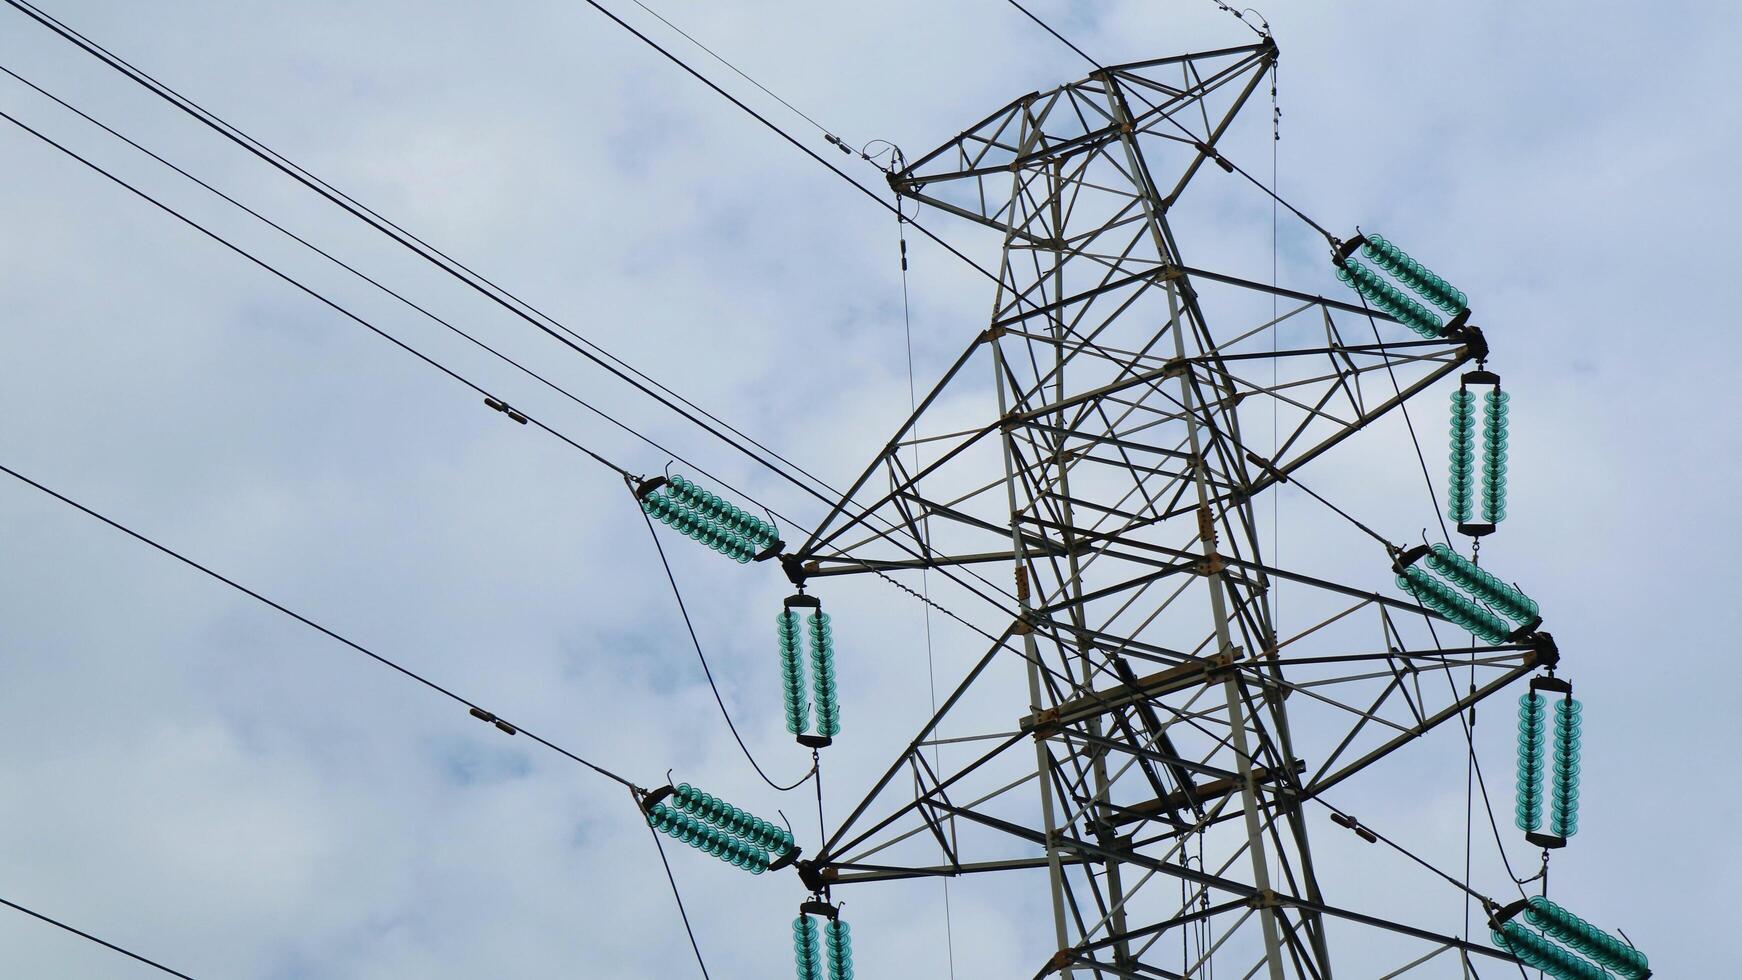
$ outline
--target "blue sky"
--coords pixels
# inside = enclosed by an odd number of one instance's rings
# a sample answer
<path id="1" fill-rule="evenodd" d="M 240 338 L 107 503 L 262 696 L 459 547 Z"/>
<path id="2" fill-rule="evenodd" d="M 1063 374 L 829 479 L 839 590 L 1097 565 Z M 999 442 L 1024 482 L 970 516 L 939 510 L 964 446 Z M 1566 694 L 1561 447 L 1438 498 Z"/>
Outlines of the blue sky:
<path id="1" fill-rule="evenodd" d="M 1515 400 L 1511 517 L 1491 552 L 1543 603 L 1588 710 L 1581 836 L 1553 862 L 1556 896 L 1588 918 L 1627 929 L 1664 976 L 1717 975 L 1738 857 L 1727 825 L 1742 803 L 1724 760 L 1738 735 L 1733 504 L 1739 454 L 1729 306 L 1738 13 L 1724 5 L 1585 3 L 1414 5 L 1356 2 L 1267 9 L 1282 50 L 1280 187 L 1335 228 L 1380 227 L 1472 295 Z M 645 785 L 668 770 L 755 810 L 815 818 L 762 787 L 724 731 L 643 532 L 616 477 L 557 442 L 485 410 L 474 395 L 10 128 L 0 132 L 0 459 Z M 689 975 L 695 970 L 650 840 L 624 792 L 28 489 L 0 484 L 1 715 L 0 893 L 203 978 Z M 831 482 L 850 478 L 907 411 L 907 369 L 892 218 L 579 3 L 51 4 L 47 9 Z M 1017 95 L 1081 76 L 1081 63 L 1002 2 L 842 9 L 771 1 L 736 6 L 666 3 L 657 9 L 847 138 L 932 148 Z M 786 512 L 815 521 L 821 506 L 505 315 L 7 9 L 0 61 L 341 255 Z M 0 107 L 80 149 L 609 457 L 650 473 L 667 460 L 309 256 L 12 82 L 0 79 Z M 874 583 L 844 582 L 826 595 L 837 618 L 849 736 L 831 750 L 825 802 L 839 813 L 910 737 L 929 704 L 920 608 Z M 806 762 L 779 728 L 769 623 L 784 589 L 776 574 L 667 542 L 723 689 L 759 759 L 795 776 Z M 715 977 L 784 974 L 795 882 L 743 874 L 676 847 L 672 860 Z M 1444 731 L 1405 766 L 1350 786 L 1350 810 L 1449 865 L 1463 859 L 1460 745 Z M 1207 0 L 1035 6 L 1105 63 L 1243 43 L 1249 34 Z M 1044 890 L 1033 883 L 955 891 L 951 935 L 960 977 L 1026 975 L 1046 953 Z M 946 976 L 941 893 L 930 883 L 850 896 L 862 973 L 866 976 Z M 1403 531 L 1432 521 L 1405 433 L 1382 425 L 1314 471 L 1315 488 Z M 983 327 L 991 296 L 973 271 L 916 238 L 911 279 L 915 366 L 922 387 Z M 132 978 L 151 971 L 16 914 L 0 915 L 0 973 L 23 977 Z M 1380 862 L 1326 823 L 1317 838 L 1353 898 L 1403 903 L 1424 925 L 1455 932 L 1462 906 L 1404 867 Z M 1214 224 L 1185 232 L 1236 273 L 1268 274 L 1269 205 L 1226 190 Z M 630 5 L 621 13 L 876 188 L 881 175 L 832 151 L 797 119 Z M 1321 513 L 1283 497 L 1282 561 L 1333 550 Z M 1319 244 L 1285 229 L 1280 279 L 1313 291 L 1334 289 Z M 935 622 L 938 683 L 951 682 L 982 649 L 966 630 Z M 1510 783 L 1510 720 L 1477 726 L 1489 780 Z M 995 237 L 935 214 L 926 223 L 980 262 L 996 259 Z M 1262 106 L 1238 138 L 1256 155 L 1267 148 Z M 1489 847 L 1477 875 L 1505 883 Z"/>

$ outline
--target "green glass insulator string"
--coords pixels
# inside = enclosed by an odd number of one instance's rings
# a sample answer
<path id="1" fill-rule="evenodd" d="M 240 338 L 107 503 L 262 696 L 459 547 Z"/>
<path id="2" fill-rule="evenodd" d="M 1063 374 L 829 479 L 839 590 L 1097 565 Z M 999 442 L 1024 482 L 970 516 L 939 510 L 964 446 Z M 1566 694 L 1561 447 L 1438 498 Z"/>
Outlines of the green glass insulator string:
<path id="1" fill-rule="evenodd" d="M 1434 339 L 1442 335 L 1444 326 L 1440 319 L 1425 307 L 1382 278 L 1379 274 L 1350 257 L 1338 268 L 1337 275 L 1340 280 L 1354 289 L 1375 306 L 1425 339 Z"/>
<path id="2" fill-rule="evenodd" d="M 1543 812 L 1543 778 L 1546 749 L 1545 728 L 1547 699 L 1531 690 L 1519 697 L 1516 797 L 1515 815 L 1517 827 L 1527 833 L 1537 830 L 1541 824 Z"/>
<path id="3" fill-rule="evenodd" d="M 1458 626 L 1494 644 L 1499 644 L 1507 639 L 1511 631 L 1507 623 L 1497 615 L 1431 575 L 1417 564 L 1405 568 L 1397 578 L 1398 585 L 1415 596 L 1426 607 Z"/>
<path id="4" fill-rule="evenodd" d="M 1432 304 L 1450 315 L 1455 315 L 1467 307 L 1467 296 L 1380 235 L 1368 233 L 1362 252 L 1379 267 Z"/>
<path id="5" fill-rule="evenodd" d="M 1582 958 L 1514 920 L 1500 924 L 1499 928 L 1491 931 L 1491 937 L 1497 946 L 1510 952 L 1525 966 L 1540 970 L 1557 980 L 1613 980 L 1613 975 L 1601 967 Z"/>
<path id="6" fill-rule="evenodd" d="M 816 713 L 816 728 L 818 733 L 833 738 L 841 729 L 836 682 L 835 653 L 830 617 L 825 613 L 819 612 L 808 617 L 812 674 L 812 691 Z"/>
<path id="7" fill-rule="evenodd" d="M 711 826 L 695 816 L 669 806 L 662 802 L 648 809 L 649 824 L 659 831 L 755 875 L 761 875 L 772 863 L 768 851 L 748 841 L 736 837 L 719 828 Z"/>
<path id="8" fill-rule="evenodd" d="M 772 524 L 753 515 L 680 475 L 673 475 L 669 482 L 673 496 L 709 520 L 742 537 L 761 550 L 778 540 L 778 533 Z"/>
<path id="9" fill-rule="evenodd" d="M 830 980 L 853 980 L 854 975 L 849 924 L 836 919 L 828 922 L 823 928 L 825 951 L 824 958 L 828 965 Z"/>
<path id="10" fill-rule="evenodd" d="M 787 730 L 795 735 L 807 732 L 810 724 L 801 646 L 801 616 L 792 610 L 784 610 L 777 616 L 777 634 Z"/>
<path id="11" fill-rule="evenodd" d="M 741 563 L 746 563 L 778 542 L 778 531 L 773 525 L 749 513 L 680 475 L 672 475 L 666 485 L 641 500 L 644 511 L 681 533 Z"/>
<path id="12" fill-rule="evenodd" d="M 1648 959 L 1642 952 L 1543 896 L 1531 896 L 1523 913 L 1525 919 L 1548 936 L 1629 980 L 1644 977 L 1649 971 Z"/>
<path id="13" fill-rule="evenodd" d="M 1517 589 L 1458 553 L 1443 543 L 1434 543 L 1424 560 L 1428 567 L 1504 616 L 1522 625 L 1538 617 L 1540 609 L 1536 602 Z"/>
<path id="14" fill-rule="evenodd" d="M 797 980 L 823 980 L 823 959 L 816 921 L 809 915 L 801 914 L 792 922 L 793 942 Z"/>
<path id="15" fill-rule="evenodd" d="M 1566 698 L 1554 705 L 1553 763 L 1552 780 L 1555 795 L 1550 808 L 1550 832 L 1564 839 L 1573 836 L 1578 831 L 1578 812 L 1582 715 L 1582 705 L 1576 699 Z"/>
<path id="16" fill-rule="evenodd" d="M 1508 447 L 1508 405 L 1511 395 L 1495 388 L 1484 396 L 1484 490 L 1482 499 L 1483 517 L 1488 524 L 1498 524 L 1506 517 L 1506 486 Z"/>
<path id="17" fill-rule="evenodd" d="M 1449 447 L 1448 502 L 1448 518 L 1460 523 L 1468 523 L 1472 512 L 1475 447 L 1475 394 L 1461 387 L 1451 394 L 1451 417 Z"/>
<path id="18" fill-rule="evenodd" d="M 758 553 L 758 549 L 740 534 L 716 523 L 671 495 L 656 491 L 642 500 L 643 510 L 664 524 L 722 554 L 746 564 Z"/>
<path id="19" fill-rule="evenodd" d="M 740 809 L 687 783 L 683 783 L 674 788 L 673 799 L 677 808 L 746 841 L 759 848 L 781 854 L 791 851 L 796 843 L 790 832 L 779 826 Z"/>

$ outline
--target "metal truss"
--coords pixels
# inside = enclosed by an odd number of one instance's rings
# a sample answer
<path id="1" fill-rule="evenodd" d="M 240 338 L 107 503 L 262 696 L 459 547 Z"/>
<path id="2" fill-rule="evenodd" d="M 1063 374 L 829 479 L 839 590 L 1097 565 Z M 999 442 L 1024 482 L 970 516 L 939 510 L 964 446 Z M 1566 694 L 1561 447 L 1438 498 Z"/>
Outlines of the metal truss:
<path id="1" fill-rule="evenodd" d="M 1408 597 L 1387 593 L 1395 550 L 1358 523 L 1360 547 L 1371 548 L 1373 576 L 1353 585 L 1265 561 L 1253 502 L 1397 406 L 1487 353 L 1480 331 L 1464 326 L 1425 342 L 1364 307 L 1215 272 L 1188 263 L 1169 221 L 1177 202 L 1223 160 L 1216 146 L 1277 59 L 1268 42 L 1120 66 L 1013 102 L 890 178 L 898 193 L 1002 233 L 1000 281 L 990 320 L 805 543 L 785 561 L 795 579 L 958 566 L 1009 566 L 1011 622 L 802 871 L 815 888 L 898 879 L 1017 872 L 1046 875 L 1058 951 L 1035 976 L 1198 977 L 1212 956 L 1228 976 L 1331 978 L 1335 942 L 1399 951 L 1395 975 L 1460 956 L 1512 957 L 1489 947 L 1332 904 L 1316 878 L 1305 810 L 1327 792 L 1555 657 L 1547 634 L 1526 633 L 1501 646 L 1477 647 Z M 1273 591 L 1288 586 L 1292 620 L 1313 625 L 1279 636 L 1273 616 Z M 1265 420 L 1263 448 L 1242 436 L 1252 412 Z"/>

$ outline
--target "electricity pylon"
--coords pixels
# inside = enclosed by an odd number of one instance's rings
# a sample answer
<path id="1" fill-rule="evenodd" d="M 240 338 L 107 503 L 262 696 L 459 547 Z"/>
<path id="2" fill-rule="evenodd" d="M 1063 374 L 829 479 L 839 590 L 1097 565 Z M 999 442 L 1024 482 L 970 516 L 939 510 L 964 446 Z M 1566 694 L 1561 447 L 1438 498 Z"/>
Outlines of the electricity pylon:
<path id="1" fill-rule="evenodd" d="M 1269 39 L 1258 44 L 1100 69 L 1080 81 L 1018 99 L 889 178 L 899 195 L 999 231 L 1004 246 L 991 318 L 811 536 L 784 561 L 794 579 L 939 568 L 995 596 L 1013 615 L 935 714 L 801 871 L 814 889 L 913 877 L 1000 874 L 1045 876 L 1058 951 L 1037 976 L 1201 977 L 1206 961 L 1236 965 L 1226 976 L 1332 977 L 1336 939 L 1404 966 L 1463 956 L 1507 956 L 1485 945 L 1336 904 L 1315 873 L 1307 819 L 1332 789 L 1556 657 L 1551 638 L 1531 627 L 1484 646 L 1391 583 L 1407 554 L 1323 498 L 1325 521 L 1352 538 L 1325 550 L 1371 557 L 1371 574 L 1346 585 L 1311 567 L 1283 568 L 1266 562 L 1254 503 L 1287 481 L 1306 487 L 1308 473 L 1359 431 L 1488 352 L 1481 333 L 1460 316 L 1441 335 L 1423 340 L 1364 304 L 1293 291 L 1195 265 L 1172 220 L 1199 185 L 1234 169 L 1217 145 L 1277 60 Z M 1280 583 L 1288 593 L 1293 634 L 1278 636 L 1273 603 Z M 1326 811 L 1367 840 L 1373 832 L 1342 812 Z"/>

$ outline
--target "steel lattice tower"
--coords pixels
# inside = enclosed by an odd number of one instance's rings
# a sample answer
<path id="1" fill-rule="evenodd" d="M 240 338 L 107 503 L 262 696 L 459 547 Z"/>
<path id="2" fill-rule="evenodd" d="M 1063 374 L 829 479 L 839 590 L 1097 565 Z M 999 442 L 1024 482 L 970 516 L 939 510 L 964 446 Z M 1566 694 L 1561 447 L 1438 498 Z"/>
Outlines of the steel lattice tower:
<path id="1" fill-rule="evenodd" d="M 1044 874 L 1059 952 L 1036 975 L 1115 977 L 1201 976 L 1174 936 L 1195 929 L 1199 954 L 1238 964 L 1230 976 L 1331 977 L 1339 939 L 1371 949 L 1398 949 L 1398 966 L 1467 954 L 1507 957 L 1487 946 L 1340 906 L 1318 886 L 1306 818 L 1330 790 L 1557 656 L 1547 634 L 1525 630 L 1497 645 L 1481 645 L 1391 585 L 1398 550 L 1366 531 L 1373 574 L 1350 584 L 1266 563 L 1253 503 L 1401 404 L 1488 353 L 1481 333 L 1460 320 L 1442 338 L 1421 340 L 1362 306 L 1197 268 L 1169 217 L 1209 167 L 1231 168 L 1216 146 L 1275 64 L 1275 44 L 1258 44 L 1100 69 L 1082 80 L 1013 102 L 890 177 L 898 194 L 1001 232 L 1004 251 L 990 320 L 786 566 L 795 579 L 932 568 L 994 584 L 1015 615 L 925 726 L 801 870 L 815 888 L 930 875 Z M 1271 603 L 1276 584 L 1287 583 L 1296 620 L 1311 625 L 1279 637 Z M 1262 447 L 1244 437 L 1243 417 L 1262 433 Z"/>

